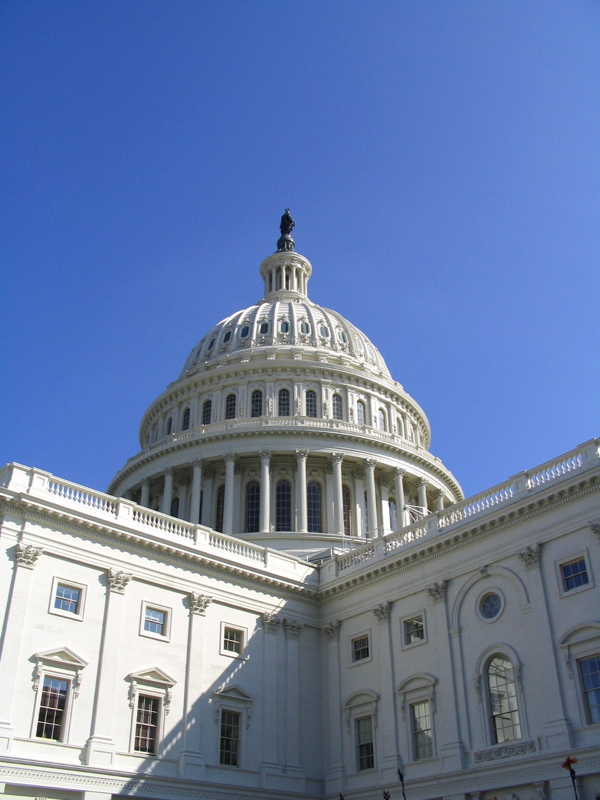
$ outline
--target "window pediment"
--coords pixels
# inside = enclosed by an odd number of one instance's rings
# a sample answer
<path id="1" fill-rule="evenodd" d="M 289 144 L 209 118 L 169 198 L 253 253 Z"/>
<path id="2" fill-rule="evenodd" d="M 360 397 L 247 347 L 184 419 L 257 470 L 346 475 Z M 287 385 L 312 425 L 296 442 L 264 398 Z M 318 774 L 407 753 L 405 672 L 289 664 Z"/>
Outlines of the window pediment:
<path id="1" fill-rule="evenodd" d="M 73 651 L 66 647 L 53 649 L 36 653 L 32 658 L 39 662 L 43 662 L 55 666 L 60 666 L 75 669 L 80 669 L 87 666 L 89 663 L 79 656 Z"/>
<path id="2" fill-rule="evenodd" d="M 246 716 L 246 727 L 249 727 L 254 698 L 250 695 L 238 685 L 233 685 L 229 687 L 220 689 L 213 692 L 213 697 L 215 716 L 215 722 L 218 724 L 221 708 L 233 709 L 239 711 L 244 711 Z"/>
<path id="3" fill-rule="evenodd" d="M 131 683 L 129 693 L 129 704 L 131 708 L 135 708 L 136 704 L 136 699 L 140 689 L 145 693 L 148 692 L 158 697 L 162 698 L 164 713 L 169 713 L 172 694 L 171 690 L 177 681 L 158 667 L 154 667 L 131 673 L 127 676 Z"/>

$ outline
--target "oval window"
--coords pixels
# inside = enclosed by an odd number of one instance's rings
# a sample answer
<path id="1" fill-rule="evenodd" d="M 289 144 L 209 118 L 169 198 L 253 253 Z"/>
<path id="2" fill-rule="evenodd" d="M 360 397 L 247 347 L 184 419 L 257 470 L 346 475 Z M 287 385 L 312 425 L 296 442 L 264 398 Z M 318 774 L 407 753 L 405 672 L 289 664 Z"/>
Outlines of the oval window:
<path id="1" fill-rule="evenodd" d="M 241 330 L 240 334 L 240 338 L 246 338 L 249 334 L 249 327 L 248 325 L 244 325 Z"/>
<path id="2" fill-rule="evenodd" d="M 260 334 L 264 334 L 268 333 L 269 328 L 269 324 L 268 322 L 264 322 L 260 324 L 259 331 Z"/>
<path id="3" fill-rule="evenodd" d="M 215 342 L 215 338 L 213 337 L 210 341 L 207 349 L 210 351 L 214 346 Z"/>
<path id="4" fill-rule="evenodd" d="M 486 619 L 490 620 L 495 618 L 500 612 L 502 608 L 502 598 L 495 592 L 489 592 L 481 599 L 480 607 L 481 615 Z"/>
<path id="5" fill-rule="evenodd" d="M 223 340 L 224 343 L 228 342 L 231 338 L 231 332 L 229 329 L 225 334 Z"/>

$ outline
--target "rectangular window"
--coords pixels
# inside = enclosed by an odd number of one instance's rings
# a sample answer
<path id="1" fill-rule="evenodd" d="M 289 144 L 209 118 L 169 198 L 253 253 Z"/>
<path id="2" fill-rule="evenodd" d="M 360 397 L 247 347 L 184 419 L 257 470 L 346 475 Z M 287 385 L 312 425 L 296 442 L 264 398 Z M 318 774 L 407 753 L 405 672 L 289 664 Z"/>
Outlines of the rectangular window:
<path id="1" fill-rule="evenodd" d="M 147 606 L 145 607 L 144 622 L 144 630 L 148 632 L 164 636 L 166 632 L 166 613 L 161 610 Z"/>
<path id="2" fill-rule="evenodd" d="M 369 646 L 369 638 L 367 634 L 356 638 L 352 640 L 352 661 L 355 662 L 368 659 L 370 655 Z"/>
<path id="3" fill-rule="evenodd" d="M 44 677 L 42 693 L 38 715 L 38 719 L 36 735 L 41 738 L 62 741 L 69 684 L 67 680 L 51 677 Z"/>
<path id="4" fill-rule="evenodd" d="M 219 764 L 238 767 L 239 765 L 240 723 L 240 713 L 226 710 L 222 710 L 221 715 L 220 754 Z"/>
<path id="5" fill-rule="evenodd" d="M 144 695 L 139 695 L 138 698 L 135 733 L 134 750 L 137 752 L 155 755 L 157 746 L 159 717 L 160 709 L 160 698 Z"/>
<path id="6" fill-rule="evenodd" d="M 585 559 L 579 558 L 570 562 L 561 564 L 561 573 L 563 584 L 563 588 L 565 592 L 570 591 L 574 589 L 588 584 L 589 582 Z"/>
<path id="7" fill-rule="evenodd" d="M 413 750 L 414 760 L 418 760 L 431 757 L 433 755 L 431 722 L 430 705 L 429 701 L 425 700 L 411 705 L 411 721 L 413 740 Z"/>
<path id="8" fill-rule="evenodd" d="M 597 655 L 578 661 L 582 685 L 586 716 L 588 724 L 596 724 L 600 723 L 600 655 Z"/>
<path id="9" fill-rule="evenodd" d="M 374 768 L 374 750 L 373 735 L 372 718 L 370 716 L 361 718 L 355 720 L 357 756 L 357 767 L 358 771 L 368 770 Z"/>
<path id="10" fill-rule="evenodd" d="M 423 641 L 425 637 L 425 631 L 423 618 L 420 614 L 419 616 L 404 621 L 404 637 L 405 645 L 411 645 Z"/>
<path id="11" fill-rule="evenodd" d="M 243 631 L 239 629 L 235 629 L 230 627 L 225 627 L 223 633 L 223 650 L 229 653 L 233 653 L 239 655 L 242 653 L 243 647 Z"/>
<path id="12" fill-rule="evenodd" d="M 56 587 L 55 599 L 54 604 L 54 608 L 71 614 L 77 615 L 79 611 L 81 592 L 79 588 L 60 583 L 58 583 Z"/>

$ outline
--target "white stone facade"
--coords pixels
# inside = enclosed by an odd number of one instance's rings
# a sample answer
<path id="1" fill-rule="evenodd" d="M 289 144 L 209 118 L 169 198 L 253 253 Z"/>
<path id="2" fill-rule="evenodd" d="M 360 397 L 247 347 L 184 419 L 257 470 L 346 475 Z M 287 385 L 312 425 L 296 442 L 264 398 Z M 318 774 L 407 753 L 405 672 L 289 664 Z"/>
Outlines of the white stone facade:
<path id="1" fill-rule="evenodd" d="M 0 472 L 0 602 L 4 611 L 0 673 L 0 797 L 103 800 L 120 797 L 175 798 L 375 797 L 387 792 L 401 800 L 400 770 L 408 800 L 474 797 L 478 800 L 568 800 L 573 796 L 569 774 L 560 765 L 567 755 L 575 756 L 580 800 L 592 800 L 600 791 L 600 502 L 600 440 L 595 440 L 466 501 L 453 475 L 429 451 L 429 427 L 423 411 L 391 377 L 380 355 L 364 335 L 343 318 L 310 302 L 305 294 L 312 267 L 301 255 L 286 251 L 263 261 L 264 301 L 221 322 L 193 349 L 181 375 L 150 407 L 140 426 L 141 449 L 116 476 L 107 495 L 14 463 Z"/>

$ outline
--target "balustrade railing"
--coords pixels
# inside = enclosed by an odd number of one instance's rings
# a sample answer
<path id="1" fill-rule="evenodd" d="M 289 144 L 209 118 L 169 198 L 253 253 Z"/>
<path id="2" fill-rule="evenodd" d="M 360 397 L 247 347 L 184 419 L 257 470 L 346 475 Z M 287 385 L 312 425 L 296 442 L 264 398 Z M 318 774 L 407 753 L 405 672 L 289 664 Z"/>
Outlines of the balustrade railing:
<path id="1" fill-rule="evenodd" d="M 95 492 L 84 487 L 62 481 L 52 477 L 48 482 L 48 492 L 72 503 L 86 506 L 86 507 L 112 514 L 116 514 L 118 500 L 115 497 Z"/>

